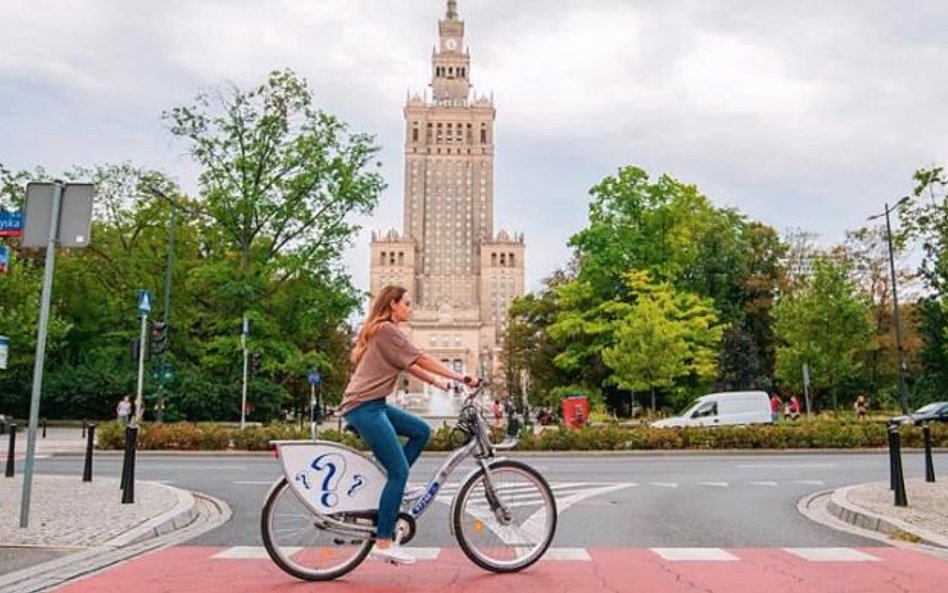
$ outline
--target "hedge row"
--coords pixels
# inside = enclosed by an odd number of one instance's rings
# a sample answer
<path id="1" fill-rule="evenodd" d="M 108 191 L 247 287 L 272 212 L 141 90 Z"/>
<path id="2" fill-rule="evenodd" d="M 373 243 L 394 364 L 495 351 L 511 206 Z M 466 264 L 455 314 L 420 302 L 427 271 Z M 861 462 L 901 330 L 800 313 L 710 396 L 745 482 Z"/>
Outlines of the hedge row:
<path id="1" fill-rule="evenodd" d="M 798 449 L 821 448 L 832 449 L 879 448 L 887 446 L 886 425 L 877 422 L 832 420 L 801 421 L 797 422 L 745 427 L 696 428 L 678 429 L 600 425 L 574 430 L 561 427 L 547 428 L 537 433 L 523 431 L 517 450 L 550 451 L 575 450 L 683 450 L 706 449 Z M 303 440 L 309 438 L 309 432 L 292 425 L 277 424 L 240 430 L 215 424 L 179 422 L 160 424 L 143 424 L 139 437 L 139 448 L 145 450 L 238 450 L 257 451 L 268 450 L 270 440 Z M 103 424 L 99 431 L 98 446 L 102 449 L 120 449 L 124 447 L 124 430 L 117 422 Z M 459 445 L 459 435 L 445 425 L 434 431 L 427 449 L 431 451 L 449 451 Z M 319 431 L 319 438 L 343 443 L 356 448 L 364 448 L 362 441 L 349 432 L 324 429 Z M 922 447 L 922 429 L 914 426 L 902 426 L 901 433 L 903 447 Z M 948 424 L 933 424 L 932 439 L 935 447 L 948 447 Z M 494 441 L 499 442 L 503 437 L 503 431 L 495 428 Z"/>

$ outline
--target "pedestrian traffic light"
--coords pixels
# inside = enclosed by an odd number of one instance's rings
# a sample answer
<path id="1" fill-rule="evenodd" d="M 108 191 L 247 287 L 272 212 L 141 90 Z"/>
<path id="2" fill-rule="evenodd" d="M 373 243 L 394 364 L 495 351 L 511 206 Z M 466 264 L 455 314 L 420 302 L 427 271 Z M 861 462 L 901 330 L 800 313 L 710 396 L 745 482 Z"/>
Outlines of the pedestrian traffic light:
<path id="1" fill-rule="evenodd" d="M 168 329 L 167 324 L 161 321 L 154 321 L 151 326 L 150 339 L 150 348 L 151 354 L 162 354 L 167 349 L 168 343 Z"/>
<path id="2" fill-rule="evenodd" d="M 259 353 L 251 353 L 249 363 L 250 369 L 250 374 L 253 376 L 259 373 L 262 361 L 262 355 Z"/>

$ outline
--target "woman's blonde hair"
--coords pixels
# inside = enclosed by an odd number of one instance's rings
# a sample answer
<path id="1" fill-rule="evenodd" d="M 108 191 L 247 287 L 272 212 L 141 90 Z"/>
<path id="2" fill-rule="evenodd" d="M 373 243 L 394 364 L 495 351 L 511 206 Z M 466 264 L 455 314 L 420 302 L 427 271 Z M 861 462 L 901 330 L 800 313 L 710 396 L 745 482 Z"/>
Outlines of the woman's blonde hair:
<path id="1" fill-rule="evenodd" d="M 381 324 L 392 320 L 392 311 L 391 304 L 400 302 L 407 290 L 403 287 L 392 285 L 386 285 L 379 293 L 373 303 L 370 311 L 358 335 L 356 343 L 351 355 L 352 364 L 358 365 L 367 349 L 369 340 L 376 334 Z"/>

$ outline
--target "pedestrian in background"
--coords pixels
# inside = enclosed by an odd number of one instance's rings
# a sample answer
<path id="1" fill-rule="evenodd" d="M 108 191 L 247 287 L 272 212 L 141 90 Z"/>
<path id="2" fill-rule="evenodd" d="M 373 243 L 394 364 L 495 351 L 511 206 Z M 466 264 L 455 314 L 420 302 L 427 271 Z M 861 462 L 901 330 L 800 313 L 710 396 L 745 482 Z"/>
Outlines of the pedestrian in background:
<path id="1" fill-rule="evenodd" d="M 799 401 L 795 394 L 791 396 L 787 405 L 787 413 L 788 417 L 792 420 L 797 420 L 800 414 L 800 408 Z"/>
<path id="2" fill-rule="evenodd" d="M 868 408 L 868 401 L 863 395 L 859 395 L 856 400 L 854 407 L 856 417 L 859 421 L 866 417 Z"/>
<path id="3" fill-rule="evenodd" d="M 122 426 L 124 427 L 128 425 L 132 407 L 129 396 L 125 396 L 118 404 L 116 410 L 117 417 Z"/>
<path id="4" fill-rule="evenodd" d="M 771 410 L 772 422 L 776 424 L 779 420 L 782 409 L 782 401 L 777 392 L 773 392 L 770 402 L 771 406 Z"/>

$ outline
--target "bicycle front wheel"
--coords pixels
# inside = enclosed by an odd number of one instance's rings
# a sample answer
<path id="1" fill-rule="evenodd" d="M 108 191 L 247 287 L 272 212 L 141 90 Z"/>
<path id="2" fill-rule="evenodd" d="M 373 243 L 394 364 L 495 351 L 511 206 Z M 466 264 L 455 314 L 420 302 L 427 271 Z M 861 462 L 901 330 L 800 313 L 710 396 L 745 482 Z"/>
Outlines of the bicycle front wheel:
<path id="1" fill-rule="evenodd" d="M 492 464 L 489 471 L 495 497 L 490 496 L 486 483 L 487 476 L 482 468 L 460 487 L 452 518 L 455 534 L 460 546 L 469 559 L 482 568 L 495 572 L 515 572 L 530 566 L 542 557 L 554 538 L 557 521 L 556 503 L 551 489 L 543 477 L 531 467 L 518 461 L 504 460 Z"/>
<path id="2" fill-rule="evenodd" d="M 316 526 L 313 512 L 296 496 L 285 477 L 273 488 L 264 505 L 261 516 L 261 527 L 263 542 L 270 557 L 282 570 L 300 579 L 312 581 L 321 581 L 335 579 L 351 571 L 363 561 L 374 543 L 371 538 L 358 538 L 346 537 L 326 531 Z M 372 519 L 345 516 L 336 518 L 344 521 L 372 525 Z"/>

